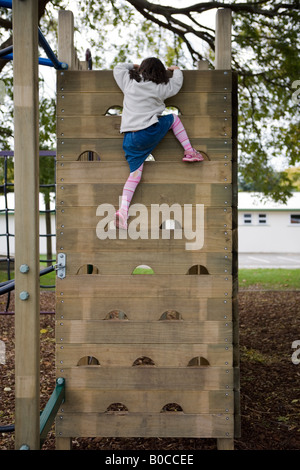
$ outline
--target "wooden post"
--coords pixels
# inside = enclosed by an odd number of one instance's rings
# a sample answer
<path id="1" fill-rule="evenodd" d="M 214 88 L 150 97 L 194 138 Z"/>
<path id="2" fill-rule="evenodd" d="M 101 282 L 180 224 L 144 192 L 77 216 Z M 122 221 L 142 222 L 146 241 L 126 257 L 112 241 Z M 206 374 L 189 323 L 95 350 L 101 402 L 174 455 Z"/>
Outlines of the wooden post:
<path id="1" fill-rule="evenodd" d="M 40 388 L 39 371 L 40 367 L 39 344 L 40 317 L 39 310 L 39 150 L 38 131 L 39 127 L 38 114 L 38 0 L 13 0 L 14 84 L 15 182 L 15 233 L 15 277 L 16 281 L 15 300 L 15 393 L 16 400 L 15 419 L 15 448 L 20 449 L 22 445 L 31 450 L 39 449 Z"/>
<path id="2" fill-rule="evenodd" d="M 76 58 L 74 46 L 74 17 L 72 11 L 64 10 L 60 10 L 58 18 L 58 58 L 60 61 L 68 64 L 68 70 L 74 70 Z"/>
<path id="3" fill-rule="evenodd" d="M 231 69 L 231 30 L 232 26 L 231 11 L 228 9 L 218 9 L 216 15 L 216 22 L 215 45 L 215 70 L 226 70 Z"/>
<path id="4" fill-rule="evenodd" d="M 68 70 L 88 70 L 88 61 L 79 61 L 77 54 L 74 44 L 74 16 L 72 11 L 64 10 L 60 10 L 58 18 L 58 58 L 60 61 L 68 64 Z"/>
<path id="5" fill-rule="evenodd" d="M 231 11 L 228 9 L 218 9 L 216 16 L 215 57 L 215 70 L 231 70 L 231 32 L 232 24 Z M 232 308 L 233 318 L 237 321 L 237 263 L 237 253 L 236 238 L 235 238 L 232 246 L 233 258 L 233 263 L 232 267 L 233 275 L 233 281 Z M 217 448 L 220 450 L 234 450 L 234 439 L 230 438 L 219 438 L 217 441 Z M 237 202 L 235 197 L 233 197 L 232 207 L 233 229 L 235 236 L 237 236 L 236 231 Z M 233 195 L 235 195 L 237 186 L 236 169 L 236 155 L 233 155 L 233 172 L 232 177 L 233 191 Z M 233 358 L 234 366 L 237 367 L 237 362 L 236 357 Z M 234 334 L 235 336 L 234 341 L 236 344 L 236 329 Z M 235 381 L 235 388 L 237 391 L 237 384 Z M 231 137 L 236 140 L 236 136 L 234 135 Z"/>
<path id="6" fill-rule="evenodd" d="M 209 68 L 209 64 L 208 60 L 201 60 L 197 62 L 197 69 L 200 70 L 208 70 Z"/>

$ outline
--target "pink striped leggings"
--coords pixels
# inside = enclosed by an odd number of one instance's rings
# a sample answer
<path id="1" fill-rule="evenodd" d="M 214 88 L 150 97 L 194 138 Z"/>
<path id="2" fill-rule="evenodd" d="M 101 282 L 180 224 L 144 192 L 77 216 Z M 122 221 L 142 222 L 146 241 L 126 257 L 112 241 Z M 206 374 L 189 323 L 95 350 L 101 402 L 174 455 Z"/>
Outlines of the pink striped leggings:
<path id="1" fill-rule="evenodd" d="M 139 168 L 130 174 L 125 184 L 123 189 L 121 205 L 119 210 L 127 220 L 129 207 L 136 188 L 139 183 L 141 179 L 143 168 L 143 163 Z M 184 127 L 179 117 L 174 114 L 174 122 L 170 128 L 186 152 L 187 151 L 192 149 L 191 144 Z"/>

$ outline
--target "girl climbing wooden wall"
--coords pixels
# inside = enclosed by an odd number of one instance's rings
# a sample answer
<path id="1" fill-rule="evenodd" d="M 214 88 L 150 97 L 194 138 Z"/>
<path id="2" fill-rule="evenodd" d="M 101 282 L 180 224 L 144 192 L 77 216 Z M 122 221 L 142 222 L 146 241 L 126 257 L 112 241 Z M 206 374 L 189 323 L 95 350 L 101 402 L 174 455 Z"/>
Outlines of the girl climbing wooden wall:
<path id="1" fill-rule="evenodd" d="M 238 399 L 236 274 L 236 75 L 228 70 L 184 71 L 184 84 L 179 94 L 166 103 L 178 112 L 194 147 L 205 154 L 206 160 L 200 164 L 182 163 L 182 149 L 171 132 L 154 151 L 150 160 L 145 163 L 142 182 L 137 189 L 132 202 L 136 211 L 131 214 L 127 233 L 116 231 L 111 222 L 129 169 L 123 154 L 118 109 L 122 106 L 123 96 L 114 81 L 111 71 L 58 71 L 57 98 L 57 252 L 66 256 L 66 270 L 57 281 L 57 375 L 66 379 L 66 400 L 56 420 L 58 449 L 66 447 L 72 437 L 213 437 L 218 439 L 219 447 L 231 447 L 234 436 L 239 434 Z M 151 267 L 151 274 L 136 274 L 135 267 Z M 162 210 L 173 206 L 175 213 Z"/>

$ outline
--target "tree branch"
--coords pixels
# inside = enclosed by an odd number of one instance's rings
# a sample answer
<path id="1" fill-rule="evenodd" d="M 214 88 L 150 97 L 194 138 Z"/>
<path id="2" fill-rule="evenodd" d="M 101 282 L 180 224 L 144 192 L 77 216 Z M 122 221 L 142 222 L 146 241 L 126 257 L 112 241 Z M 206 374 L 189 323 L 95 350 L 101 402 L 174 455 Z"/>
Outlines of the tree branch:
<path id="1" fill-rule="evenodd" d="M 0 27 L 4 28 L 4 29 L 8 30 L 12 29 L 12 23 L 11 21 L 6 19 L 0 18 Z"/>
<path id="2" fill-rule="evenodd" d="M 187 15 L 192 12 L 201 13 L 214 9 L 223 8 L 227 8 L 235 12 L 246 12 L 272 17 L 276 16 L 281 9 L 291 10 L 300 9 L 299 1 L 297 0 L 290 3 L 280 3 L 273 6 L 273 2 L 264 2 L 260 1 L 243 3 L 224 3 L 221 1 L 214 1 L 202 3 L 198 3 L 187 7 L 179 8 L 168 6 L 164 6 L 156 4 L 153 4 L 147 0 L 126 0 L 138 10 L 147 10 L 155 14 L 159 14 L 165 16 L 175 15 L 176 14 Z M 261 5 L 268 3 L 274 9 L 260 8 Z"/>
<path id="3" fill-rule="evenodd" d="M 200 14 L 214 9 L 223 8 L 227 8 L 236 13 L 248 13 L 254 16 L 269 18 L 282 15 L 293 15 L 296 10 L 300 10 L 300 5 L 299 0 L 295 0 L 290 3 L 284 3 L 280 2 L 274 5 L 274 2 L 269 0 L 265 1 L 258 1 L 243 3 L 224 3 L 220 1 L 214 1 L 202 3 L 198 3 L 185 7 L 176 8 L 171 6 L 165 6 L 153 3 L 147 0 L 127 0 L 136 10 L 148 20 L 172 32 L 182 38 L 194 60 L 198 60 L 202 58 L 200 54 L 194 50 L 190 41 L 185 37 L 188 33 L 192 34 L 207 43 L 212 50 L 214 50 L 214 36 L 194 18 L 192 14 Z M 189 20 L 194 23 L 190 25 L 180 20 L 176 15 L 184 15 Z M 200 30 L 195 28 L 203 28 Z"/>

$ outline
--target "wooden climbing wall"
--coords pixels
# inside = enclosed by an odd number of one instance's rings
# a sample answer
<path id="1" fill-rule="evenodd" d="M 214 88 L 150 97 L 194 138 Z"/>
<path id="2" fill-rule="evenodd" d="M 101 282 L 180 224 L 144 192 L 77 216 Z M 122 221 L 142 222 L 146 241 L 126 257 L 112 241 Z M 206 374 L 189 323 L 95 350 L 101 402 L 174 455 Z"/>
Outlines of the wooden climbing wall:
<path id="1" fill-rule="evenodd" d="M 201 230 L 204 237 L 201 249 L 187 250 L 184 235 L 180 238 L 171 233 L 169 237 L 129 239 L 99 239 L 96 229 L 101 218 L 98 207 L 102 204 L 112 204 L 117 210 L 122 189 L 130 171 L 122 149 L 122 136 L 119 131 L 120 116 L 110 115 L 110 109 L 122 105 L 123 96 L 114 81 L 112 71 L 59 71 L 57 85 L 57 252 L 66 254 L 66 277 L 57 279 L 56 330 L 57 354 L 57 375 L 66 379 L 66 400 L 57 417 L 56 426 L 57 437 L 60 442 L 72 437 L 191 437 L 216 438 L 230 443 L 239 432 L 238 327 L 237 319 L 236 170 L 237 104 L 236 75 L 230 71 L 184 71 L 184 85 L 179 94 L 168 100 L 167 105 L 178 108 L 193 146 L 207 154 L 204 163 L 189 164 L 182 162 L 182 149 L 171 131 L 153 153 L 154 161 L 146 161 L 141 183 L 136 190 L 132 204 L 141 203 L 150 211 L 153 204 L 203 205 L 204 213 Z M 141 265 L 149 265 L 155 273 L 141 275 L 133 274 L 134 269 Z"/>

